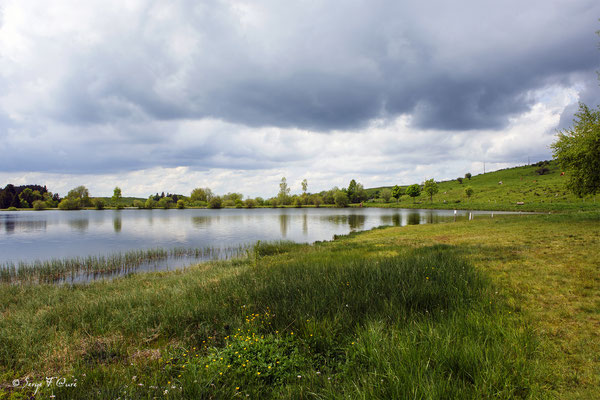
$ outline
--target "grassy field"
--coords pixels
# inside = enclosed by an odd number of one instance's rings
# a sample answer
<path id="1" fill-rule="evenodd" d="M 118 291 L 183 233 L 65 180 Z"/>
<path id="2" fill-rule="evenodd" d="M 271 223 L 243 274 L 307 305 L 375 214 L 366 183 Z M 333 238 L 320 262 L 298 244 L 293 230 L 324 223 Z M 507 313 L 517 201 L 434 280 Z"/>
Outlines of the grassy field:
<path id="1" fill-rule="evenodd" d="M 596 203 L 594 197 L 588 197 L 583 200 L 568 192 L 565 187 L 566 175 L 561 175 L 561 170 L 555 161 L 545 166 L 549 171 L 542 176 L 536 172 L 540 167 L 532 165 L 507 169 L 474 176 L 470 179 L 463 179 L 462 185 L 458 180 L 439 182 L 439 193 L 433 197 L 433 202 L 423 193 L 415 199 L 403 195 L 398 203 L 393 198 L 391 203 L 367 203 L 367 206 L 386 207 L 421 208 L 456 209 L 489 210 L 557 211 L 567 211 L 594 210 L 600 207 L 600 199 Z M 469 199 L 464 192 L 467 186 L 473 187 L 474 194 Z M 371 188 L 366 190 L 371 196 L 383 188 Z M 516 204 L 523 201 L 523 205 Z"/>
<path id="2" fill-rule="evenodd" d="M 311 246 L 288 243 L 259 244 L 248 258 L 200 265 L 185 271 L 139 274 L 109 282 L 97 282 L 84 286 L 27 285 L 0 284 L 0 398 L 23 398 L 34 393 L 61 398 L 498 398 L 600 398 L 600 304 L 598 293 L 600 278 L 600 212 L 557 215 L 498 216 L 466 222 L 378 229 Z M 50 375 L 64 379 L 60 385 L 43 380 Z"/>

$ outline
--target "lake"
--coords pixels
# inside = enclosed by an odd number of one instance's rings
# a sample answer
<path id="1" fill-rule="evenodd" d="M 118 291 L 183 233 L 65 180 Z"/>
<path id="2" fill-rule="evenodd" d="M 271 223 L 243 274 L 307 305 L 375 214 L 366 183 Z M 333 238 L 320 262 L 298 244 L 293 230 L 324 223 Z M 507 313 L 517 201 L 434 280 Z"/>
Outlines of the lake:
<path id="1" fill-rule="evenodd" d="M 56 210 L 34 211 L 0 212 L 0 263 L 51 259 L 115 253 L 139 249 L 185 247 L 214 247 L 225 248 L 254 243 L 258 240 L 287 240 L 310 243 L 322 240 L 331 240 L 334 235 L 340 235 L 384 225 L 399 226 L 450 221 L 454 218 L 454 210 L 425 210 L 378 208 L 347 208 L 343 209 L 327 208 L 281 208 L 273 209 L 262 208 L 258 209 L 232 209 L 210 210 L 206 209 L 102 210 L 60 211 Z M 468 218 L 468 211 L 457 211 L 458 219 Z M 490 212 L 472 212 L 476 216 L 490 216 Z"/>

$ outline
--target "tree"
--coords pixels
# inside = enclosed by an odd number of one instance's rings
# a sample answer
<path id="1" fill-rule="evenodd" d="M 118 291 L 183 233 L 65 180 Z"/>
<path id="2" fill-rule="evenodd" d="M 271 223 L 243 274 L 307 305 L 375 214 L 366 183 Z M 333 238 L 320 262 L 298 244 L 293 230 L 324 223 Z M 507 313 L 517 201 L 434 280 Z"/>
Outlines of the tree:
<path id="1" fill-rule="evenodd" d="M 469 180 L 470 180 L 472 176 L 473 175 L 469 172 L 465 174 L 465 178 Z"/>
<path id="2" fill-rule="evenodd" d="M 156 207 L 156 201 L 154 200 L 154 196 L 151 196 L 146 200 L 145 204 L 145 208 L 150 209 L 152 209 Z"/>
<path id="3" fill-rule="evenodd" d="M 389 201 L 392 196 L 392 192 L 390 189 L 386 188 L 385 188 L 381 191 L 380 196 L 380 198 L 384 200 L 387 204 Z"/>
<path id="4" fill-rule="evenodd" d="M 432 200 L 433 196 L 439 192 L 438 184 L 434 181 L 433 177 L 432 179 L 426 180 L 424 183 L 423 190 L 430 198 L 430 202 L 434 201 Z"/>
<path id="5" fill-rule="evenodd" d="M 349 203 L 348 195 L 343 191 L 339 190 L 335 192 L 334 197 L 334 201 L 336 206 L 341 207 L 346 207 Z"/>
<path id="6" fill-rule="evenodd" d="M 310 199 L 313 205 L 317 208 L 323 203 L 323 198 L 318 194 L 313 194 Z"/>
<path id="7" fill-rule="evenodd" d="M 304 195 L 306 195 L 307 191 L 308 185 L 307 179 L 303 179 L 302 184 L 302 190 Z"/>
<path id="8" fill-rule="evenodd" d="M 92 200 L 92 205 L 98 210 L 103 210 L 105 206 L 104 202 L 102 199 L 96 198 Z"/>
<path id="9" fill-rule="evenodd" d="M 470 198 L 474 193 L 474 191 L 472 187 L 471 186 L 467 186 L 466 188 L 465 186 L 465 193 L 468 198 Z"/>
<path id="10" fill-rule="evenodd" d="M 91 205 L 91 202 L 88 189 L 84 186 L 78 186 L 68 192 L 67 198 L 78 203 L 78 208 L 83 207 L 87 207 Z"/>
<path id="11" fill-rule="evenodd" d="M 419 196 L 421 192 L 421 190 L 420 185 L 416 184 L 414 184 L 407 187 L 406 192 L 407 195 L 413 198 L 413 203 L 415 202 L 415 198 Z"/>
<path id="12" fill-rule="evenodd" d="M 44 210 L 47 206 L 45 202 L 41 200 L 35 200 L 33 203 L 33 209 L 36 210 Z"/>
<path id="13" fill-rule="evenodd" d="M 594 111 L 584 104 L 580 102 L 579 110 L 575 115 L 573 127 L 559 132 L 557 140 L 551 145 L 554 157 L 559 163 L 562 168 L 568 171 L 567 188 L 579 197 L 587 195 L 594 195 L 600 191 L 600 107 Z"/>
<path id="14" fill-rule="evenodd" d="M 290 189 L 287 184 L 287 181 L 285 177 L 282 177 L 279 185 L 280 189 L 277 198 L 278 198 L 278 202 L 283 205 L 286 205 L 290 203 Z"/>
<path id="15" fill-rule="evenodd" d="M 209 202 L 210 200 L 213 196 L 213 194 L 210 188 L 199 188 L 201 187 L 193 189 L 190 196 L 190 201 L 195 202 L 200 201 L 205 202 Z"/>
<path id="16" fill-rule="evenodd" d="M 461 177 L 459 177 L 456 179 L 459 184 L 462 184 L 463 182 L 463 178 Z"/>
<path id="17" fill-rule="evenodd" d="M 177 208 L 180 209 L 184 209 L 185 207 L 185 201 L 183 199 L 179 199 L 176 204 L 177 204 Z"/>
<path id="18" fill-rule="evenodd" d="M 173 201 L 171 197 L 162 197 L 158 202 L 158 206 L 162 208 L 167 209 L 171 207 L 173 202 Z"/>
<path id="19" fill-rule="evenodd" d="M 215 209 L 220 209 L 222 205 L 222 201 L 221 197 L 217 196 L 213 196 L 210 200 L 208 206 L 208 208 Z"/>
<path id="20" fill-rule="evenodd" d="M 114 188 L 112 199 L 113 204 L 118 208 L 123 208 L 123 207 L 120 203 L 122 196 L 121 190 L 118 186 Z"/>
<path id="21" fill-rule="evenodd" d="M 395 185 L 392 189 L 392 195 L 397 201 L 398 202 L 403 193 L 401 187 L 397 185 Z"/>

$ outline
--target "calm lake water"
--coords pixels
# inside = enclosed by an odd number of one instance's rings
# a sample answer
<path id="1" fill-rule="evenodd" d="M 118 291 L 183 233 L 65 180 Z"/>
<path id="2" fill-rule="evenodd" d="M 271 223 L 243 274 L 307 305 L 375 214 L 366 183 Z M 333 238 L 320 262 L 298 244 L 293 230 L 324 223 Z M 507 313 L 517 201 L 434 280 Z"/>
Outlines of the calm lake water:
<path id="1" fill-rule="evenodd" d="M 454 210 L 421 210 L 373 208 L 311 209 L 226 209 L 218 210 L 196 209 L 146 210 L 128 209 L 122 210 L 36 211 L 0 212 L 0 263 L 102 255 L 139 249 L 187 247 L 208 247 L 227 248 L 254 243 L 258 240 L 289 240 L 297 242 L 310 242 L 333 239 L 333 235 L 346 234 L 353 231 L 367 230 L 382 225 L 399 226 L 450 221 L 454 219 Z M 490 212 L 472 212 L 476 218 L 490 217 Z M 469 211 L 458 211 L 458 219 L 467 219 Z"/>

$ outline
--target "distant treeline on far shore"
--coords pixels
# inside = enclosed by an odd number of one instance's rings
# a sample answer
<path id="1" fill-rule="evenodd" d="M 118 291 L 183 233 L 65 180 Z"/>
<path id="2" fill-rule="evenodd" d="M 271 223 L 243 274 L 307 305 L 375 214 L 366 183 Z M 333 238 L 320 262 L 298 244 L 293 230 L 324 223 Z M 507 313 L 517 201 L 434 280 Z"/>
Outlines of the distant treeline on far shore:
<path id="1" fill-rule="evenodd" d="M 48 208 L 71 209 L 93 208 L 100 209 L 107 207 L 122 208 L 127 207 L 148 208 L 177 208 L 196 207 L 219 208 L 226 207 L 251 208 L 255 207 L 300 206 L 312 205 L 318 207 L 323 204 L 327 205 L 346 206 L 351 203 L 359 203 L 370 200 L 370 196 L 361 184 L 352 179 L 347 188 L 334 187 L 329 190 L 313 193 L 308 192 L 308 183 L 306 179 L 302 181 L 302 194 L 291 194 L 285 176 L 279 184 L 279 191 L 276 196 L 266 199 L 259 197 L 252 198 L 246 197 L 241 193 L 229 193 L 222 195 L 217 195 L 209 188 L 203 188 L 199 187 L 192 190 L 189 196 L 178 194 L 164 193 L 151 195 L 147 198 L 123 197 L 120 187 L 115 187 L 112 197 L 91 197 L 88 189 L 84 186 L 79 186 L 73 189 L 63 198 L 58 194 L 53 194 L 45 186 L 35 185 L 29 185 L 15 186 L 9 183 L 4 189 L 0 189 L 0 209 L 17 208 L 22 208 L 44 209 Z M 391 190 L 388 197 L 392 196 Z"/>

